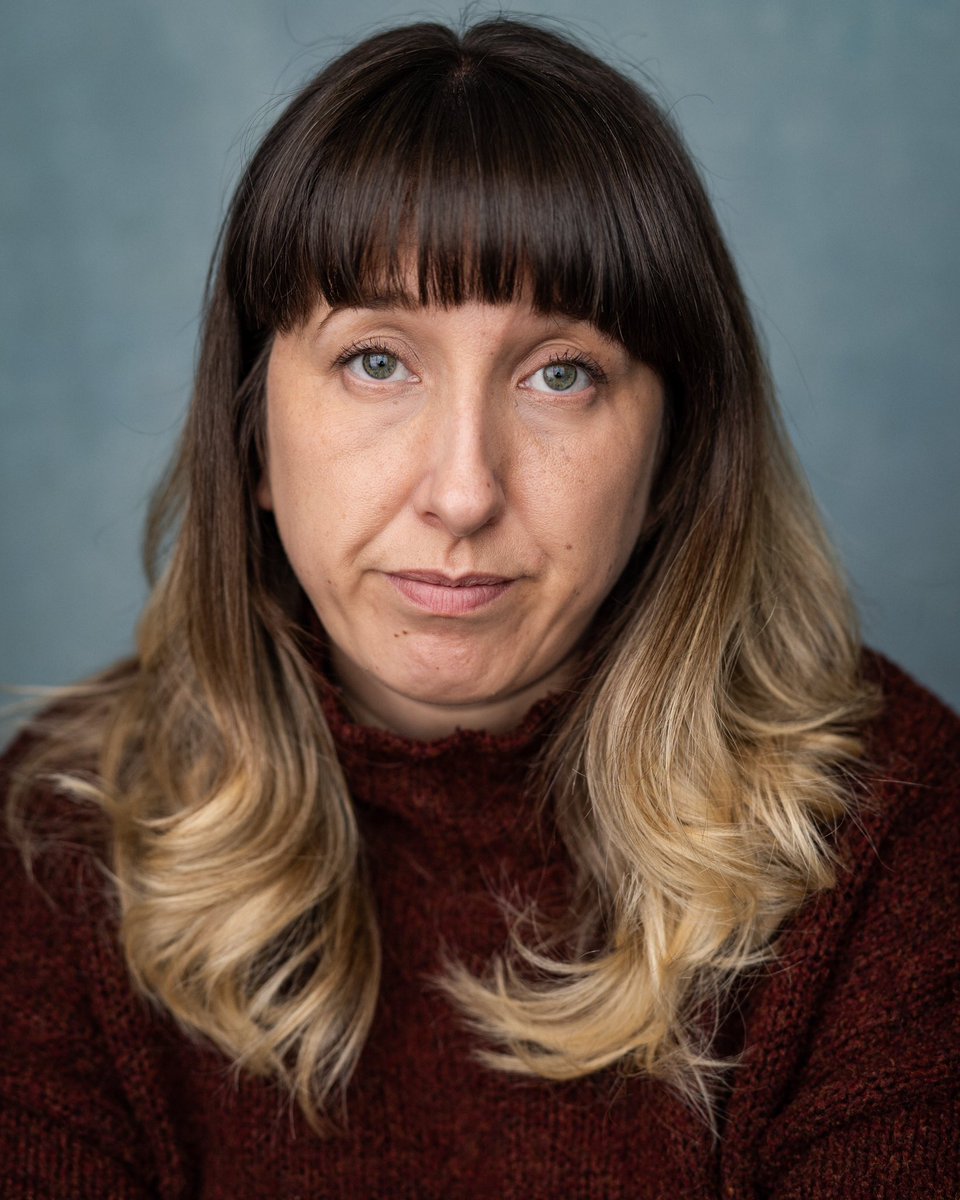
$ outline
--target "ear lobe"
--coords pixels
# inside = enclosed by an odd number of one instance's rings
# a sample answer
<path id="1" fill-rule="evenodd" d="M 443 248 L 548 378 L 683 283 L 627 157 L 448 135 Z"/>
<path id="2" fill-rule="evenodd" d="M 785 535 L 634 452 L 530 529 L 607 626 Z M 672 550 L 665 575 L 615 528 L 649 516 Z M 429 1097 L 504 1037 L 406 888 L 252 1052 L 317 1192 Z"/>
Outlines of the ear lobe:
<path id="1" fill-rule="evenodd" d="M 255 495 L 258 505 L 263 509 L 269 511 L 273 510 L 272 492 L 270 486 L 268 472 L 264 469 L 256 489 Z"/>

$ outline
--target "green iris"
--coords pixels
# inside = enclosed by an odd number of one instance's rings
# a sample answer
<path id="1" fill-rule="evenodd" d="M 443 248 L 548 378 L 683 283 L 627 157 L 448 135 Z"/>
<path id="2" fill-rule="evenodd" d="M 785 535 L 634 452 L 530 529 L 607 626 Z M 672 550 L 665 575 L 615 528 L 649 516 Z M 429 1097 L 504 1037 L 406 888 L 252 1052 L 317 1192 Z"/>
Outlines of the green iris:
<path id="1" fill-rule="evenodd" d="M 364 370 L 370 377 L 381 380 L 386 379 L 393 375 L 398 365 L 398 360 L 395 356 L 385 352 L 371 352 L 363 355 L 361 361 Z"/>
<path id="2" fill-rule="evenodd" d="M 542 370 L 542 376 L 548 387 L 553 390 L 560 391 L 569 389 L 577 380 L 578 369 L 576 365 L 571 363 L 558 362 L 549 365 Z"/>

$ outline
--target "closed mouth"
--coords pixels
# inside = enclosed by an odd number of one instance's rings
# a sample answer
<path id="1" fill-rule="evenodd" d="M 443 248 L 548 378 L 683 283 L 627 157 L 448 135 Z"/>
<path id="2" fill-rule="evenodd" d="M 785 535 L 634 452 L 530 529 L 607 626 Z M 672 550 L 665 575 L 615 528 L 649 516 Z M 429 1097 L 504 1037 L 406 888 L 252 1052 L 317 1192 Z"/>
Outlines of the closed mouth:
<path id="1" fill-rule="evenodd" d="M 460 618 L 485 610 L 505 596 L 516 582 L 515 578 L 491 574 L 467 574 L 456 577 L 433 571 L 409 570 L 388 573 L 386 577 L 397 592 L 410 604 L 421 611 L 435 617 Z"/>
<path id="2" fill-rule="evenodd" d="M 455 577 L 449 576 L 441 572 L 413 570 L 404 570 L 390 573 L 396 577 L 438 586 L 454 588 L 492 586 L 513 582 L 513 577 L 507 577 L 489 574 L 471 574 Z"/>

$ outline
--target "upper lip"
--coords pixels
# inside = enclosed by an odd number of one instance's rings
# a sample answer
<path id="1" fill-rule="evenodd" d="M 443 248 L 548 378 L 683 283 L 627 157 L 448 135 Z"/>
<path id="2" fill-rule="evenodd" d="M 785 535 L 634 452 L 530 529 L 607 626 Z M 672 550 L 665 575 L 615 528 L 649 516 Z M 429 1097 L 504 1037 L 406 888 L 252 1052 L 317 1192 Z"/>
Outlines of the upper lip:
<path id="1" fill-rule="evenodd" d="M 452 587 L 489 586 L 513 581 L 513 577 L 508 577 L 492 574 L 471 573 L 458 576 L 452 576 L 440 571 L 412 569 L 390 572 L 395 576 L 438 586 Z"/>

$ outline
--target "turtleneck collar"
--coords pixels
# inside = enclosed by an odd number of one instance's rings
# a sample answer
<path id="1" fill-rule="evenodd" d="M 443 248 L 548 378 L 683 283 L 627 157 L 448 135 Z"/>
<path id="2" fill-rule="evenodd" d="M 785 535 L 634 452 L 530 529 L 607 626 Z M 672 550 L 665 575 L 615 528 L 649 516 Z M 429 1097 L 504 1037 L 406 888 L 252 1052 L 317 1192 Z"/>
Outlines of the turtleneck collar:
<path id="1" fill-rule="evenodd" d="M 341 689 L 325 673 L 319 677 L 321 702 L 354 803 L 387 819 L 391 816 L 417 829 L 432 842 L 464 843 L 475 847 L 530 832 L 540 806 L 534 769 L 561 706 L 562 694 L 549 695 L 533 705 L 517 729 L 501 734 L 462 728 L 438 740 L 422 741 L 356 722 L 346 708 Z"/>

